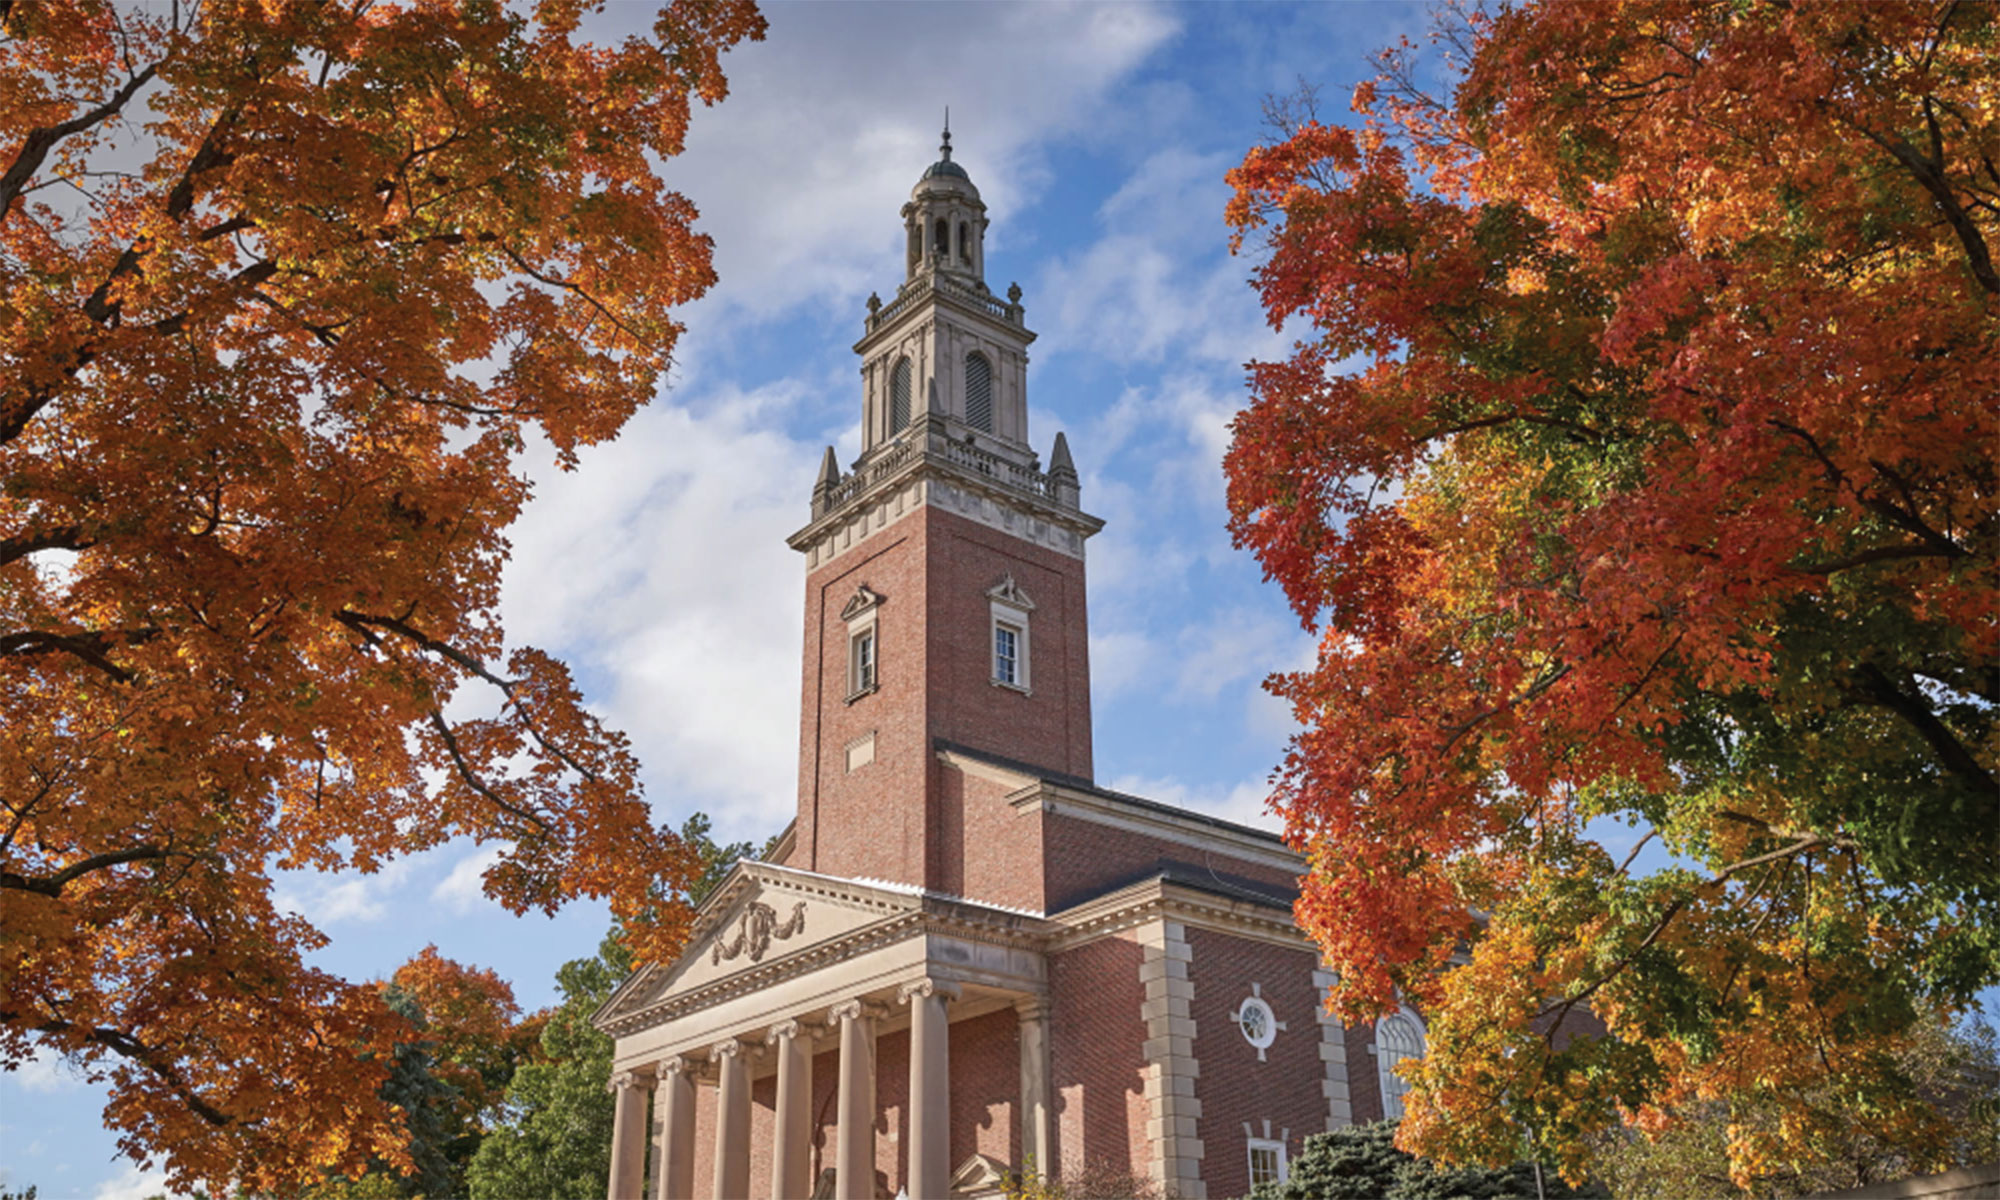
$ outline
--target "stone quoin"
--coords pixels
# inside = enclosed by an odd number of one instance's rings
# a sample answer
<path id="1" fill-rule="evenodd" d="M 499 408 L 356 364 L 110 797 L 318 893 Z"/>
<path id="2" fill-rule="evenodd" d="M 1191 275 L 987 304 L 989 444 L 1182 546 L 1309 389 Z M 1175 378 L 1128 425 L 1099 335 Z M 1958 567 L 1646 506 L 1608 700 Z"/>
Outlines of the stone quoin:
<path id="1" fill-rule="evenodd" d="M 1395 1060 L 1422 1051 L 1423 1022 L 1407 1011 L 1377 1027 L 1345 1029 L 1322 1009 L 1329 976 L 1290 911 L 1303 861 L 1274 835 L 1094 785 L 1084 548 L 1103 523 L 1082 510 L 1078 471 L 1060 434 L 1043 465 L 1028 431 L 1028 331 L 1018 286 L 996 297 L 985 284 L 986 205 L 950 149 L 950 134 L 903 207 L 907 275 L 890 302 L 871 296 L 860 341 L 862 454 L 845 473 L 828 448 L 801 528 L 788 542 L 806 561 L 798 813 L 767 861 L 740 862 L 702 906 L 682 956 L 635 971 L 594 1018 L 616 1042 L 612 1200 L 997 1197 L 1011 1174 L 1131 1176 L 1174 1198 L 1235 1197 L 1285 1170 L 1307 1134 L 1401 1112 Z"/>

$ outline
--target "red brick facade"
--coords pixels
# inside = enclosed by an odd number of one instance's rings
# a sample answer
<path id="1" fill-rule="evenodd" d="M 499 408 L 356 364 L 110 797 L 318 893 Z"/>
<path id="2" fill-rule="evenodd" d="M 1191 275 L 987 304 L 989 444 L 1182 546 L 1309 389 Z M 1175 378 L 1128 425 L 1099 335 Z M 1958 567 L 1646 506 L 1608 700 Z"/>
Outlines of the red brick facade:
<path id="1" fill-rule="evenodd" d="M 877 878 L 947 889 L 946 879 L 964 877 L 962 816 L 947 809 L 932 750 L 937 741 L 952 742 L 1065 776 L 1089 779 L 1092 768 L 1084 562 L 933 507 L 922 506 L 820 566 L 808 576 L 802 702 L 800 807 L 792 865 L 840 876 Z M 1035 604 L 1028 622 L 1029 692 L 993 684 L 989 590 L 1010 576 Z M 875 613 L 879 678 L 875 691 L 850 697 L 849 624 L 841 612 L 864 584 L 881 599 Z M 848 747 L 873 734 L 873 760 L 850 771 Z"/>

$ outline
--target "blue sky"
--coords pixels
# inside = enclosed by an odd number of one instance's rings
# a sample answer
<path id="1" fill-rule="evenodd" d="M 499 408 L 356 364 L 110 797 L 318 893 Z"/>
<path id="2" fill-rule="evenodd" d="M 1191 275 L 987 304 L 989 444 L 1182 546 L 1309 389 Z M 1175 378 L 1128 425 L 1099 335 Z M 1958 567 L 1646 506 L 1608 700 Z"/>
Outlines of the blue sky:
<path id="1" fill-rule="evenodd" d="M 1227 544 L 1219 463 L 1248 359 L 1282 352 L 1245 283 L 1250 264 L 1227 255 L 1223 173 L 1263 136 L 1262 100 L 1312 80 L 1338 116 L 1373 51 L 1426 28 L 1421 5 L 771 4 L 769 40 L 729 55 L 733 97 L 697 117 L 688 150 L 665 174 L 701 208 L 723 282 L 691 308 L 672 383 L 615 444 L 586 453 L 572 475 L 537 461 L 538 497 L 516 533 L 503 604 L 510 637 L 563 654 L 604 716 L 632 736 L 658 820 L 710 812 L 721 836 L 762 841 L 788 821 L 794 803 L 803 565 L 783 539 L 803 523 L 822 446 L 833 443 L 846 463 L 858 452 L 859 365 L 851 351 L 870 291 L 890 295 L 901 276 L 900 204 L 936 151 L 943 106 L 951 105 L 955 150 L 989 204 L 988 285 L 1022 284 L 1035 343 L 1030 370 L 1031 438 L 1042 453 L 1065 430 L 1084 480 L 1084 507 L 1108 521 L 1089 557 L 1097 773 L 1101 783 L 1263 825 L 1263 781 L 1282 753 L 1290 718 L 1258 685 L 1268 672 L 1305 664 L 1312 646 L 1250 558 Z M 555 919 L 513 918 L 478 895 L 484 855 L 464 844 L 394 863 L 374 876 L 290 877 L 280 894 L 334 939 L 319 961 L 353 978 L 381 977 L 433 941 L 450 958 L 499 970 L 528 1009 L 551 1003 L 556 965 L 593 950 L 607 923 L 602 909 L 579 905 Z M 57 1062 L 0 1076 L 0 1185 L 36 1184 L 45 1199 L 135 1200 L 161 1190 L 160 1176 L 123 1160 L 100 1122 L 103 1093 Z M 597 20 L 607 34 L 646 23 L 650 5 L 614 2 Z"/>

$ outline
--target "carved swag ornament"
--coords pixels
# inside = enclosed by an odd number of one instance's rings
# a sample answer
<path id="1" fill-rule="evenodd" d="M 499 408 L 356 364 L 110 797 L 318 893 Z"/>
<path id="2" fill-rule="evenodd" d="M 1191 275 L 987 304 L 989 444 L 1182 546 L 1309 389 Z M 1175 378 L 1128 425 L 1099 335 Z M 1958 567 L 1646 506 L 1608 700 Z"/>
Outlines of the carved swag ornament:
<path id="1" fill-rule="evenodd" d="M 804 930 L 805 901 L 795 903 L 789 918 L 782 925 L 778 924 L 776 910 L 760 901 L 753 901 L 740 918 L 734 938 L 727 941 L 718 940 L 713 946 L 712 963 L 732 960 L 747 952 L 750 962 L 759 962 L 768 950 L 773 939 L 788 939 Z"/>

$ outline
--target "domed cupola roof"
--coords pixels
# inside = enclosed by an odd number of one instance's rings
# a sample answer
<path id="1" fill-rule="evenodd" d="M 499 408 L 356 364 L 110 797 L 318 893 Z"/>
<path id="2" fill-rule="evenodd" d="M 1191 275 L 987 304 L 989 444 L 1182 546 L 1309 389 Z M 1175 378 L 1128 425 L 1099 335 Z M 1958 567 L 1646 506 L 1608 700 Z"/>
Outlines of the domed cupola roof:
<path id="1" fill-rule="evenodd" d="M 953 161 L 947 115 L 947 121 L 942 137 L 939 160 L 928 166 L 912 192 L 913 199 L 944 192 L 954 192 L 978 199 L 979 193 L 963 166 Z"/>

